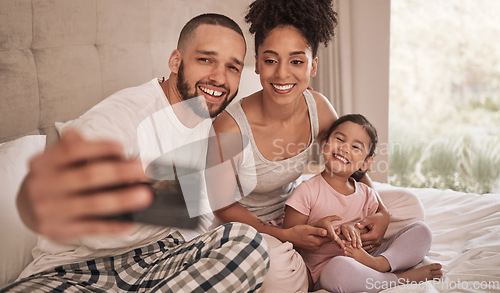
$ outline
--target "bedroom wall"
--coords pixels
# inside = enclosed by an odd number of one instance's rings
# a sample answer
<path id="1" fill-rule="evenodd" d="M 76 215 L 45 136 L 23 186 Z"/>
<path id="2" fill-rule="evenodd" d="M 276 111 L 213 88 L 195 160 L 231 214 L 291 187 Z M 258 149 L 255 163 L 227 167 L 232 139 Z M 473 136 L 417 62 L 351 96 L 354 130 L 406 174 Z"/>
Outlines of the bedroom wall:
<path id="1" fill-rule="evenodd" d="M 338 24 L 335 38 L 327 48 L 320 48 L 318 74 L 312 81 L 313 88 L 323 93 L 332 102 L 339 115 L 351 113 L 360 113 L 366 116 L 377 128 L 379 135 L 379 142 L 377 155 L 371 169 L 370 174 L 373 179 L 380 182 L 387 182 L 388 161 L 388 114 L 389 80 L 390 32 L 390 0 L 336 0 L 336 10 L 338 14 Z"/>
<path id="2" fill-rule="evenodd" d="M 244 31 L 249 31 L 243 21 L 244 12 L 250 1 L 234 1 L 216 0 L 206 1 L 184 0 L 72 0 L 6 0 L 0 2 L 0 83 L 2 87 L 0 94 L 0 143 L 29 134 L 46 134 L 49 145 L 57 139 L 54 123 L 76 118 L 104 98 L 120 89 L 141 84 L 155 77 L 168 76 L 169 70 L 167 63 L 170 53 L 175 47 L 181 27 L 192 17 L 204 12 L 219 12 L 227 15 L 239 22 Z M 254 91 L 253 86 L 246 87 L 247 83 L 243 83 L 242 94 Z M 248 54 L 244 64 L 252 66 L 253 54 Z M 243 74 L 251 74 L 253 70 L 245 70 Z M 245 75 L 243 80 L 253 80 Z M 250 53 L 254 48 L 248 47 Z"/>
<path id="3" fill-rule="evenodd" d="M 387 182 L 388 156 L 389 82 L 390 42 L 390 0 L 340 0 L 350 2 L 350 56 L 350 60 L 340 60 L 349 66 L 351 75 L 350 81 L 352 89 L 351 105 L 353 113 L 360 113 L 366 116 L 377 128 L 379 140 L 377 155 L 369 173 L 372 179 L 379 182 Z"/>
<path id="4" fill-rule="evenodd" d="M 229 16 L 239 23 L 246 35 L 248 48 L 238 97 L 243 97 L 261 88 L 258 77 L 254 72 L 254 54 L 253 41 L 243 20 L 246 9 L 252 0 L 229 1 L 225 0 L 150 0 L 146 1 L 126 0 L 76 0 L 72 1 L 62 0 L 33 1 L 28 0 L 0 1 L 0 78 L 3 90 L 0 94 L 0 143 L 28 134 L 47 133 L 49 143 L 58 138 L 54 126 L 55 121 L 63 122 L 77 117 L 103 98 L 120 89 L 140 84 L 154 77 L 165 76 L 169 73 L 167 63 L 169 55 L 175 47 L 180 29 L 193 16 L 206 12 L 219 12 Z M 352 66 L 353 111 L 364 113 L 378 126 L 382 143 L 387 141 L 388 58 L 388 52 L 390 0 L 339 0 L 350 3 L 352 9 L 348 12 L 352 23 L 351 58 L 345 61 Z M 373 176 L 384 183 L 384 174 Z M 379 160 L 385 160 L 384 154 L 379 152 Z"/>
<path id="5" fill-rule="evenodd" d="M 218 0 L 206 0 L 202 1 L 194 0 L 181 1 L 177 0 L 180 6 L 176 9 L 181 13 L 173 13 L 172 15 L 178 18 L 177 27 L 171 29 L 179 33 L 184 24 L 191 18 L 201 13 L 214 12 L 226 15 L 236 21 L 240 26 L 244 32 L 247 44 L 247 52 L 245 60 L 245 67 L 242 74 L 239 91 L 235 101 L 252 93 L 261 89 L 259 78 L 254 71 L 254 52 L 253 39 L 248 30 L 248 26 L 244 21 L 244 16 L 249 4 L 254 0 L 240 0 L 236 1 Z M 172 36 L 176 39 L 178 35 L 172 32 Z M 172 49 L 175 49 L 175 40 L 173 43 Z"/>

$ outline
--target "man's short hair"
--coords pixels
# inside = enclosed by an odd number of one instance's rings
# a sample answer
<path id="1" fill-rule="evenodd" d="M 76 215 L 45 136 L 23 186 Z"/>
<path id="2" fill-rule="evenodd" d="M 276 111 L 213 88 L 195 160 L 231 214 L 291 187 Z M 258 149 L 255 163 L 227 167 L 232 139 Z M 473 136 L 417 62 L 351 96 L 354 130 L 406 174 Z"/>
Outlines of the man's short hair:
<path id="1" fill-rule="evenodd" d="M 241 29 L 237 23 L 230 18 L 226 16 L 220 14 L 212 13 L 205 13 L 197 16 L 188 21 L 181 31 L 178 41 L 177 48 L 182 49 L 183 47 L 189 40 L 192 37 L 193 33 L 197 27 L 203 24 L 218 25 L 231 29 L 241 35 L 245 42 L 245 38 Z"/>

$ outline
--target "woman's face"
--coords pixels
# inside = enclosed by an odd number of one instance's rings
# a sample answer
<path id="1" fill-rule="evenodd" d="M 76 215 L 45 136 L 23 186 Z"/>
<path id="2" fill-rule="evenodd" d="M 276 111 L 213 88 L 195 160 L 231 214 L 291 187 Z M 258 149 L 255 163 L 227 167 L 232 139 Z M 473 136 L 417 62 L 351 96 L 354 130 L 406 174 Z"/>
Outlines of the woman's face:
<path id="1" fill-rule="evenodd" d="M 316 76 L 317 58 L 313 58 L 311 49 L 306 40 L 296 28 L 289 26 L 285 26 L 276 28 L 272 30 L 258 49 L 258 54 L 256 57 L 256 73 L 260 75 L 260 80 L 263 87 L 264 95 L 266 99 L 270 98 L 281 104 L 285 104 L 295 101 L 306 89 L 309 84 L 310 78 Z"/>

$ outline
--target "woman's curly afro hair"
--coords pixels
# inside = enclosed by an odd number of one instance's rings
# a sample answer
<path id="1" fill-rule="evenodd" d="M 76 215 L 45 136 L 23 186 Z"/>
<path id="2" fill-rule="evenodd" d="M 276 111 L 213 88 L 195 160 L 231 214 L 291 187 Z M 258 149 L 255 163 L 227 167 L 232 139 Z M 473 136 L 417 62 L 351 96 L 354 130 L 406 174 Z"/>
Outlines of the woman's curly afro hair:
<path id="1" fill-rule="evenodd" d="M 295 27 L 306 39 L 308 44 L 312 50 L 313 56 L 316 56 L 319 44 L 322 43 L 327 47 L 329 41 L 333 38 L 335 29 L 337 22 L 337 15 L 332 6 L 332 0 L 257 0 L 250 4 L 248 12 L 245 17 L 245 21 L 250 24 L 250 33 L 255 34 L 255 50 L 257 55 L 258 49 L 263 42 L 265 38 L 274 28 L 289 25 Z"/>

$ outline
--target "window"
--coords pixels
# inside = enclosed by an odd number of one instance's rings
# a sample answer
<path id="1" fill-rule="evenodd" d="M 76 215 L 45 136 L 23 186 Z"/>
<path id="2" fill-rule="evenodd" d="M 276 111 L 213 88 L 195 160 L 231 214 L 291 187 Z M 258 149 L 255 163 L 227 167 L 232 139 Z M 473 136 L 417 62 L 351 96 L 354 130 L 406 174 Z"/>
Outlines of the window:
<path id="1" fill-rule="evenodd" d="M 482 193 L 499 192 L 500 186 L 500 17 L 500 0 L 392 0 L 391 5 L 391 39 L 389 137 L 390 141 L 389 182 L 394 185 L 417 187 L 449 188 L 460 191 Z"/>

